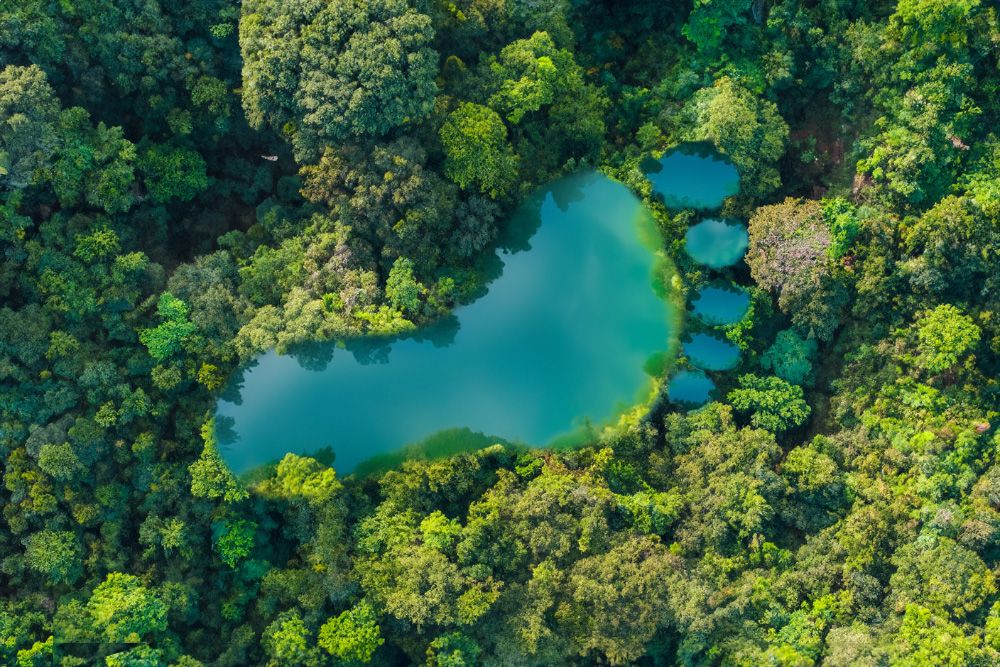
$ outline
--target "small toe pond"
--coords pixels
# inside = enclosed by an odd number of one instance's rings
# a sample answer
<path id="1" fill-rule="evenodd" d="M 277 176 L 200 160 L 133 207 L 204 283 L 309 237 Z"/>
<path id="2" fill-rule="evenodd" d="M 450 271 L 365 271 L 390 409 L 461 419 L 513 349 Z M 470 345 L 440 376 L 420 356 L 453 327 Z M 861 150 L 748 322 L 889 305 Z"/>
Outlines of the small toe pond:
<path id="1" fill-rule="evenodd" d="M 701 371 L 682 370 L 673 376 L 668 385 L 667 393 L 670 400 L 685 407 L 695 407 L 706 403 L 715 389 L 715 384 Z"/>
<path id="2" fill-rule="evenodd" d="M 739 192 L 739 174 L 732 162 L 707 143 L 687 143 L 675 147 L 656 159 L 647 159 L 642 166 L 651 184 L 653 193 L 670 209 L 688 209 L 694 212 L 697 222 L 686 229 L 684 249 L 691 259 L 712 271 L 719 272 L 739 263 L 745 255 L 749 240 L 746 225 L 739 221 L 716 217 L 698 217 L 717 215 L 727 199 Z M 740 349 L 718 331 L 695 333 L 685 338 L 682 349 L 688 368 L 681 364 L 668 384 L 666 395 L 673 404 L 687 408 L 697 407 L 709 401 L 716 389 L 715 382 L 703 371 L 720 372 L 734 369 L 740 361 Z M 716 282 L 702 287 L 693 297 L 690 313 L 703 327 L 716 328 L 738 323 L 746 314 L 750 305 L 750 296 L 744 289 L 716 278 Z"/>
<path id="3" fill-rule="evenodd" d="M 676 209 L 713 210 L 718 209 L 726 198 L 736 194 L 739 189 L 739 175 L 735 166 L 709 143 L 685 143 L 669 151 L 657 160 L 646 160 L 643 166 L 656 194 L 668 208 Z"/>
<path id="4" fill-rule="evenodd" d="M 714 326 L 730 325 L 740 321 L 746 313 L 749 307 L 750 299 L 749 295 L 745 290 L 732 286 L 713 286 L 702 288 L 692 300 L 692 312 L 706 324 Z"/>
<path id="5" fill-rule="evenodd" d="M 673 270 L 657 251 L 662 245 L 649 213 L 627 188 L 594 172 L 557 181 L 524 203 L 510 222 L 497 259 L 503 269 L 479 300 L 455 310 L 454 316 L 400 338 L 347 340 L 285 355 L 267 352 L 242 372 L 217 406 L 217 434 L 225 459 L 237 474 L 278 459 L 287 452 L 310 453 L 329 446 L 335 454 L 337 470 L 346 474 L 373 456 L 389 453 L 411 443 L 449 441 L 448 434 L 464 434 L 471 447 L 502 440 L 538 446 L 556 443 L 592 425 L 610 422 L 618 413 L 649 398 L 654 384 L 644 369 L 674 346 L 680 316 L 664 292 Z"/>
<path id="6" fill-rule="evenodd" d="M 690 227 L 687 231 L 685 239 L 687 253 L 696 261 L 710 268 L 717 269 L 732 265 L 743 257 L 748 247 L 748 234 L 745 226 L 739 222 L 714 218 L 708 218 Z"/>
<path id="7" fill-rule="evenodd" d="M 684 342 L 683 349 L 685 355 L 689 357 L 692 363 L 699 368 L 710 371 L 721 371 L 730 369 L 736 365 L 740 356 L 739 348 L 728 341 L 711 334 L 699 333 L 693 335 L 689 340 Z"/>

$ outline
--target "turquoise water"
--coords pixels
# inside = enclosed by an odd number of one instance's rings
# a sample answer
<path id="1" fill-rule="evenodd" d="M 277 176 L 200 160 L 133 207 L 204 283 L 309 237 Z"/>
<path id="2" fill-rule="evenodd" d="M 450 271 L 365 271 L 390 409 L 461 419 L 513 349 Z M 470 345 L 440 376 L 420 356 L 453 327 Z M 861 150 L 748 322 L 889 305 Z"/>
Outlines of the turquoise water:
<path id="1" fill-rule="evenodd" d="M 699 333 L 693 335 L 690 340 L 683 343 L 684 354 L 689 358 L 692 364 L 701 369 L 709 371 L 720 371 L 732 369 L 739 360 L 740 351 L 737 346 L 726 340 L 710 334 Z"/>
<path id="2" fill-rule="evenodd" d="M 710 268 L 717 269 L 733 265 L 742 259 L 748 246 L 748 234 L 745 226 L 741 223 L 713 218 L 708 218 L 690 227 L 685 236 L 687 253 L 696 261 Z"/>
<path id="3" fill-rule="evenodd" d="M 221 400 L 217 409 L 217 430 L 224 457 L 237 474 L 280 458 L 287 452 L 309 453 L 328 446 L 335 453 L 337 470 L 347 474 L 364 461 L 420 441 L 446 441 L 453 450 L 497 439 L 541 446 L 593 424 L 608 422 L 619 412 L 648 397 L 652 382 L 643 369 L 652 356 L 666 352 L 675 336 L 675 312 L 654 286 L 654 277 L 666 269 L 648 246 L 653 222 L 637 198 L 623 186 L 593 172 L 561 180 L 527 201 L 512 219 L 507 247 L 520 250 L 500 253 L 502 272 L 481 299 L 455 310 L 453 317 L 397 340 L 358 340 L 312 347 L 296 356 L 269 352 L 260 356 Z"/>
<path id="4" fill-rule="evenodd" d="M 672 402 L 689 407 L 697 407 L 709 401 L 712 393 L 715 389 L 715 384 L 703 372 L 683 370 L 677 373 L 670 380 L 667 391 L 668 397 Z"/>
<path id="5" fill-rule="evenodd" d="M 708 286 L 701 289 L 692 301 L 692 312 L 703 322 L 712 326 L 720 326 L 733 324 L 740 321 L 744 316 L 749 308 L 750 298 L 746 291 L 733 285 L 725 286 Z"/>
<path id="6" fill-rule="evenodd" d="M 681 144 L 656 160 L 646 160 L 642 166 L 652 185 L 653 192 L 670 208 L 700 211 L 714 211 L 721 208 L 726 198 L 739 192 L 739 174 L 734 165 L 709 144 Z M 735 367 L 740 357 L 740 349 L 727 341 L 711 334 L 700 333 L 692 336 L 683 344 L 683 350 L 691 365 L 700 370 L 681 370 L 672 377 L 667 387 L 667 396 L 670 401 L 683 407 L 692 408 L 702 405 L 710 400 L 716 384 L 702 371 L 724 371 Z M 690 227 L 685 234 L 685 250 L 694 261 L 711 269 L 723 269 L 742 260 L 748 245 L 746 226 L 738 222 L 709 217 Z M 708 326 L 722 326 L 738 322 L 749 308 L 749 296 L 744 290 L 728 287 L 710 286 L 702 289 L 692 303 L 692 314 Z"/>
<path id="7" fill-rule="evenodd" d="M 733 163 L 707 143 L 686 143 L 668 151 L 658 160 L 647 160 L 643 166 L 656 194 L 661 197 L 666 206 L 673 209 L 688 208 L 698 210 L 714 210 L 721 207 L 725 198 L 736 194 L 739 189 L 739 175 Z"/>

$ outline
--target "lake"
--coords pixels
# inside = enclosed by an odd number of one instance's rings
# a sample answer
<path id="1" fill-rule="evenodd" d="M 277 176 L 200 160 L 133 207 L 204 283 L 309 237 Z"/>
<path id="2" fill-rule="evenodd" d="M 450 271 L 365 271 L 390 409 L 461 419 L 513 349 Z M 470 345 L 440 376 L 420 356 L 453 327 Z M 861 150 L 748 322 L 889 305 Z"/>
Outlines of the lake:
<path id="1" fill-rule="evenodd" d="M 480 299 L 454 310 L 454 316 L 393 341 L 364 339 L 327 344 L 295 356 L 264 353 L 236 379 L 217 407 L 218 435 L 224 458 L 237 474 L 281 458 L 286 452 L 309 453 L 328 446 L 335 454 L 335 468 L 349 474 L 362 462 L 420 441 L 468 442 L 468 449 L 499 440 L 536 446 L 556 444 L 612 420 L 626 409 L 650 399 L 654 384 L 645 368 L 655 368 L 676 340 L 679 314 L 664 293 L 672 271 L 658 249 L 662 246 L 649 212 L 626 187 L 594 172 L 559 180 L 526 201 L 513 216 L 498 254 L 503 270 Z"/>

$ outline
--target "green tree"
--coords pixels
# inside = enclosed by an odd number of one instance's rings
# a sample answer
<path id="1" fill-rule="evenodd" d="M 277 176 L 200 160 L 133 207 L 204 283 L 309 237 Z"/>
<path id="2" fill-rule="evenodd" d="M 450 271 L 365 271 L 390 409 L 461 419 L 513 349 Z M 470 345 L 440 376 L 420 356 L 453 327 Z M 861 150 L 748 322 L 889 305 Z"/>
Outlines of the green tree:
<path id="1" fill-rule="evenodd" d="M 429 645 L 427 649 L 427 659 L 425 663 L 425 667 L 471 667 L 477 663 L 482 648 L 473 640 L 461 632 L 452 632 L 435 638 Z"/>
<path id="2" fill-rule="evenodd" d="M 44 172 L 61 204 L 66 207 L 86 204 L 104 209 L 107 213 L 121 213 L 131 209 L 136 199 L 133 191 L 136 150 L 134 145 L 124 137 L 124 131 L 119 127 L 107 127 L 104 122 L 92 127 L 89 113 L 79 106 L 63 111 L 59 117 L 56 152 L 49 168 Z"/>
<path id="3" fill-rule="evenodd" d="M 444 168 L 445 174 L 462 188 L 477 186 L 480 191 L 496 198 L 505 194 L 515 181 L 517 173 L 517 158 L 507 140 L 507 129 L 499 115 L 490 108 L 471 103 L 463 103 L 450 114 L 441 129 L 440 134 L 446 157 Z"/>
<path id="4" fill-rule="evenodd" d="M 319 667 L 323 662 L 319 649 L 312 645 L 311 633 L 299 615 L 293 611 L 282 614 L 264 630 L 263 639 L 263 644 L 269 658 L 268 665 L 272 667 Z"/>
<path id="5" fill-rule="evenodd" d="M 916 219 L 909 218 L 902 230 L 905 256 L 900 265 L 900 273 L 907 278 L 914 291 L 945 301 L 970 300 L 980 299 L 994 291 L 996 280 L 987 260 L 1000 248 L 1000 229 L 979 202 L 989 202 L 987 196 L 980 197 L 978 193 L 973 196 L 949 196 L 942 199 Z"/>
<path id="6" fill-rule="evenodd" d="M 944 372 L 952 368 L 965 356 L 973 350 L 979 341 L 981 332 L 972 319 L 956 307 L 949 304 L 944 304 L 921 314 L 915 324 L 918 354 L 917 363 L 924 369 L 933 374 Z"/>
<path id="7" fill-rule="evenodd" d="M 77 476 L 86 469 L 73 449 L 71 443 L 66 442 L 62 443 L 46 443 L 39 449 L 38 460 L 38 467 L 58 481 L 68 481 Z"/>
<path id="8" fill-rule="evenodd" d="M 742 412 L 750 413 L 750 422 L 753 426 L 777 433 L 804 424 L 810 413 L 810 406 L 804 401 L 802 388 L 788 383 L 780 378 L 772 376 L 761 377 L 753 374 L 745 374 L 738 378 L 739 388 L 731 391 L 727 397 L 734 408 Z"/>
<path id="9" fill-rule="evenodd" d="M 387 279 L 386 288 L 386 295 L 392 305 L 407 314 L 412 315 L 419 313 L 421 305 L 420 297 L 423 291 L 422 287 L 415 279 L 413 273 L 413 264 L 408 258 L 400 257 L 395 261 Z"/>
<path id="10" fill-rule="evenodd" d="M 22 188 L 32 183 L 38 170 L 46 165 L 53 150 L 54 128 L 60 108 L 58 100 L 48 83 L 44 72 L 36 65 L 25 67 L 6 66 L 0 72 L 0 184 L 6 189 Z"/>
<path id="11" fill-rule="evenodd" d="M 788 490 L 791 506 L 783 512 L 790 522 L 803 530 L 814 530 L 832 523 L 837 517 L 837 513 L 844 509 L 848 498 L 846 486 L 840 468 L 835 460 L 817 446 L 818 437 L 812 444 L 796 447 L 788 453 L 781 465 L 781 473 L 788 483 Z"/>
<path id="12" fill-rule="evenodd" d="M 82 573 L 82 550 L 74 532 L 45 529 L 27 536 L 24 541 L 26 562 L 29 568 L 45 576 L 53 585 L 74 583 Z"/>
<path id="13" fill-rule="evenodd" d="M 694 0 L 692 12 L 683 28 L 683 35 L 695 44 L 699 51 L 713 57 L 719 53 L 728 32 L 732 26 L 747 22 L 750 16 L 750 4 L 744 0 Z"/>
<path id="14" fill-rule="evenodd" d="M 830 199 L 823 199 L 822 204 L 823 218 L 830 228 L 831 236 L 831 243 L 828 251 L 832 260 L 839 260 L 847 254 L 860 231 L 861 226 L 858 209 L 841 197 Z"/>
<path id="15" fill-rule="evenodd" d="M 882 94 L 879 101 L 892 99 L 892 105 L 882 102 L 879 110 L 884 114 L 876 120 L 873 134 L 860 143 L 866 154 L 857 164 L 858 174 L 864 176 L 875 186 L 870 192 L 871 198 L 891 208 L 897 207 L 907 210 L 927 206 L 944 196 L 962 171 L 971 134 L 982 109 L 975 98 L 977 72 L 969 57 L 962 57 L 952 61 L 946 58 L 933 59 L 933 53 L 948 42 L 919 41 L 910 49 L 890 49 L 878 59 L 895 58 L 881 63 L 882 69 L 874 86 L 892 89 L 904 78 L 908 80 L 897 95 Z M 886 77 L 906 71 L 911 74 L 893 80 Z M 932 3 L 942 6 L 956 3 Z M 977 25 L 973 20 L 965 26 Z"/>
<path id="16" fill-rule="evenodd" d="M 353 543 L 346 527 L 347 510 L 343 495 L 344 487 L 331 467 L 324 465 L 312 458 L 287 454 L 278 464 L 273 475 L 255 486 L 256 496 L 265 500 L 282 513 L 284 520 L 279 532 L 283 539 L 289 540 L 298 547 L 299 557 L 318 574 L 311 582 L 315 589 L 337 601 L 344 599 L 355 590 L 354 580 L 350 577 L 348 552 Z"/>
<path id="17" fill-rule="evenodd" d="M 384 642 L 374 610 L 365 600 L 351 609 L 329 619 L 320 629 L 318 641 L 319 646 L 334 658 L 346 662 L 356 662 L 365 663 L 370 662 L 375 653 Z"/>
<path id="18" fill-rule="evenodd" d="M 816 353 L 817 347 L 815 340 L 802 338 L 792 329 L 779 331 L 774 342 L 761 357 L 761 365 L 764 369 L 773 371 L 776 376 L 790 383 L 805 386 L 812 384 L 812 361 Z"/>
<path id="19" fill-rule="evenodd" d="M 191 494 L 196 497 L 214 499 L 222 499 L 228 503 L 234 503 L 247 498 L 248 494 L 221 457 L 216 444 L 214 432 L 215 425 L 214 418 L 207 421 L 201 428 L 201 434 L 204 444 L 202 452 L 198 459 L 189 465 L 188 472 L 191 478 Z"/>
<path id="20" fill-rule="evenodd" d="M 95 627 L 107 642 L 138 642 L 143 637 L 162 632 L 167 626 L 167 605 L 155 594 L 144 586 L 136 576 L 115 572 L 107 575 L 104 581 L 95 588 L 86 606 Z"/>
<path id="21" fill-rule="evenodd" d="M 917 46 L 925 42 L 936 44 L 965 44 L 968 40 L 969 18 L 980 9 L 980 0 L 900 0 L 896 5 L 895 12 L 890 19 L 891 30 L 897 33 L 911 45 Z"/>
<path id="22" fill-rule="evenodd" d="M 761 99 L 729 77 L 722 77 L 711 86 L 697 91 L 684 108 L 684 117 L 689 127 L 684 135 L 686 139 L 694 141 L 709 141 L 729 157 L 738 168 L 741 178 L 741 192 L 752 198 L 764 197 L 782 184 L 775 164 L 784 154 L 789 128 L 772 102 Z"/>
<path id="23" fill-rule="evenodd" d="M 163 651 L 144 645 L 140 645 L 130 649 L 108 655 L 105 659 L 106 667 L 152 667 L 163 664 Z"/>
<path id="24" fill-rule="evenodd" d="M 529 180 L 545 178 L 557 173 L 568 158 L 595 155 L 605 132 L 604 112 L 608 102 L 600 89 L 586 82 L 583 69 L 577 64 L 571 51 L 557 48 L 550 35 L 537 31 L 530 38 L 517 40 L 502 49 L 499 55 L 486 61 L 481 75 L 491 92 L 487 105 L 505 118 L 512 126 L 513 142 L 523 172 Z"/>
<path id="25" fill-rule="evenodd" d="M 846 290 L 833 272 L 833 266 L 830 256 L 831 232 L 823 217 L 822 205 L 818 201 L 787 198 L 783 203 L 759 207 L 755 210 L 748 223 L 749 245 L 745 259 L 758 286 L 778 294 L 779 308 L 790 316 L 798 329 L 807 335 L 825 340 L 829 339 L 839 324 L 847 298 Z"/>
<path id="26" fill-rule="evenodd" d="M 184 202 L 189 201 L 207 188 L 209 182 L 206 172 L 206 163 L 197 151 L 187 148 L 158 145 L 152 145 L 144 150 L 137 163 L 138 168 L 143 175 L 145 186 L 153 200 L 158 203 L 164 203 L 175 200 Z"/>
<path id="27" fill-rule="evenodd" d="M 897 605 L 901 609 L 911 603 L 915 603 L 947 618 L 961 619 L 979 609 L 997 590 L 994 574 L 977 554 L 947 538 L 934 538 L 927 536 L 902 546 L 892 558 L 897 569 L 890 580 L 890 587 Z"/>
<path id="28" fill-rule="evenodd" d="M 677 560 L 656 537 L 644 536 L 633 538 L 602 553 L 587 557 L 574 564 L 568 574 L 567 596 L 556 612 L 560 631 L 568 634 L 575 653 L 582 655 L 602 655 L 611 664 L 626 665 L 645 654 L 647 645 L 662 629 L 668 612 L 667 593 L 669 572 L 677 565 Z"/>
<path id="29" fill-rule="evenodd" d="M 404 0 L 350 0 L 335 3 L 283 2 L 256 0 L 244 4 L 240 27 L 240 42 L 244 63 L 244 107 L 251 125 L 258 128 L 268 125 L 277 131 L 290 136 L 298 158 L 307 161 L 320 155 L 324 146 L 331 146 L 353 137 L 378 137 L 405 123 L 418 121 L 431 110 L 436 92 L 437 54 L 429 47 L 434 35 L 429 17 L 409 7 Z"/>
<path id="30" fill-rule="evenodd" d="M 43 642 L 36 642 L 28 649 L 18 651 L 17 656 L 16 667 L 46 667 L 53 664 L 54 656 L 54 637 L 50 636 Z"/>
<path id="31" fill-rule="evenodd" d="M 919 605 L 907 605 L 899 632 L 887 638 L 885 656 L 890 664 L 902 667 L 921 667 L 925 665 L 939 665 L 945 667 L 960 667 L 994 664 L 998 654 L 985 651 L 978 636 L 966 634 L 961 627 Z"/>
<path id="32" fill-rule="evenodd" d="M 685 551 L 699 553 L 703 550 L 728 551 L 744 549 L 757 536 L 766 536 L 773 528 L 773 519 L 787 490 L 784 482 L 775 471 L 781 452 L 772 433 L 751 429 L 737 429 L 733 421 L 731 407 L 715 402 L 694 415 L 681 426 L 667 418 L 668 442 L 681 453 L 673 462 L 678 491 L 686 498 L 686 510 L 691 516 L 673 531 Z"/>
<path id="33" fill-rule="evenodd" d="M 231 568 L 235 568 L 239 562 L 248 556 L 253 549 L 257 526 L 254 522 L 242 519 L 233 521 L 227 520 L 219 522 L 213 525 L 213 535 L 214 547 L 221 560 Z"/>
<path id="34" fill-rule="evenodd" d="M 147 348 L 151 356 L 159 362 L 180 351 L 185 341 L 189 339 L 196 331 L 196 327 L 188 318 L 186 304 L 169 293 L 163 293 L 157 303 L 157 311 L 163 322 L 154 328 L 143 329 L 139 333 L 139 339 Z"/>
<path id="35" fill-rule="evenodd" d="M 457 242 L 456 216 L 473 203 L 457 202 L 457 189 L 429 166 L 427 152 L 414 137 L 404 137 L 388 143 L 373 146 L 349 145 L 327 150 L 317 165 L 304 167 L 301 171 L 304 181 L 303 194 L 308 200 L 326 205 L 338 221 L 349 228 L 351 236 L 335 238 L 343 247 L 337 256 L 361 263 L 368 254 L 387 271 L 399 256 L 409 258 L 422 275 L 440 267 L 449 249 Z M 482 223 L 491 230 L 496 206 L 487 200 Z M 354 267 L 341 261 L 340 265 L 344 271 Z M 335 249 L 334 244 L 327 242 L 328 252 Z M 322 246 L 311 252 L 321 252 Z"/>

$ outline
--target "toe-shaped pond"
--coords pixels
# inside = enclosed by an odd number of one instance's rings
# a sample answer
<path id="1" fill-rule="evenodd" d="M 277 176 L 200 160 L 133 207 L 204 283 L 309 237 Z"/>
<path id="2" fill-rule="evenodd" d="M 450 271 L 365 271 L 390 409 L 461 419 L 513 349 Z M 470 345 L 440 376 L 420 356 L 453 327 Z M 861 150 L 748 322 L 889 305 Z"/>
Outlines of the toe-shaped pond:
<path id="1" fill-rule="evenodd" d="M 694 260 L 710 268 L 717 269 L 733 265 L 742 259 L 747 250 L 749 239 L 745 225 L 736 221 L 714 218 L 708 218 L 688 228 L 685 237 L 685 249 Z"/>
<path id="2" fill-rule="evenodd" d="M 688 357 L 693 365 L 704 370 L 713 371 L 720 371 L 732 369 L 738 362 L 740 357 L 740 350 L 735 344 L 711 334 L 699 333 L 691 336 L 690 340 L 683 342 L 683 353 Z"/>
<path id="3" fill-rule="evenodd" d="M 237 474 L 279 458 L 287 452 L 309 453 L 328 446 L 335 452 L 337 470 L 347 473 L 364 460 L 443 433 L 473 432 L 531 445 L 543 446 L 594 424 L 606 423 L 622 411 L 650 398 L 654 383 L 644 370 L 651 358 L 671 348 L 677 334 L 677 311 L 665 293 L 670 271 L 649 213 L 628 189 L 594 172 L 555 182 L 520 207 L 508 228 L 527 231 L 498 254 L 503 270 L 479 300 L 455 310 L 454 316 L 396 340 L 346 340 L 308 351 L 309 363 L 299 363 L 294 354 L 265 353 L 243 372 L 217 409 L 219 438 L 225 459 Z M 482 446 L 483 439 L 472 437 L 469 446 Z"/>
<path id="4" fill-rule="evenodd" d="M 737 169 L 729 159 L 707 143 L 684 143 L 666 152 L 658 159 L 650 159 L 643 162 L 642 166 L 656 196 L 660 197 L 666 206 L 673 209 L 687 208 L 704 211 L 719 209 L 726 198 L 736 194 L 739 190 L 740 179 Z"/>
<path id="5" fill-rule="evenodd" d="M 667 393 L 669 399 L 674 403 L 684 407 L 691 408 L 701 406 L 710 400 L 716 388 L 712 380 L 700 371 L 683 370 L 674 375 L 668 384 Z"/>
<path id="6" fill-rule="evenodd" d="M 740 321 L 748 311 L 750 303 L 750 297 L 747 291 L 734 285 L 710 285 L 701 289 L 691 301 L 692 310 L 693 314 L 706 324 L 713 326 L 721 326 L 733 324 Z"/>

